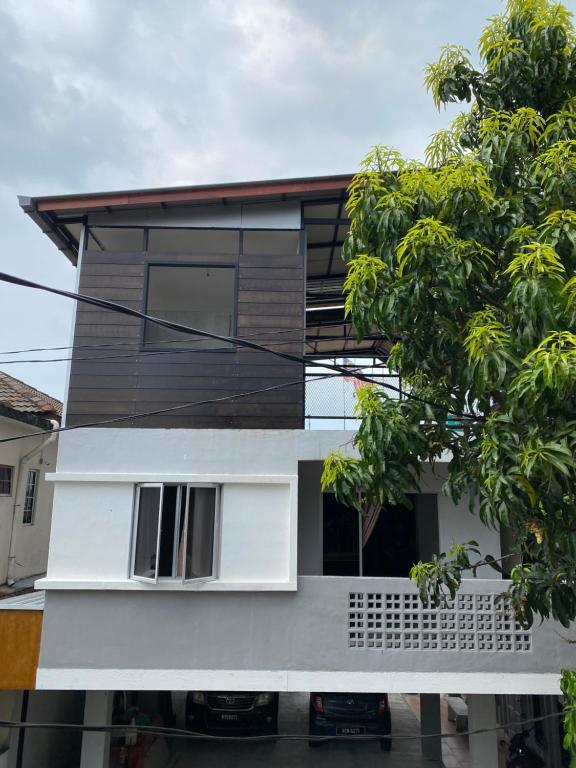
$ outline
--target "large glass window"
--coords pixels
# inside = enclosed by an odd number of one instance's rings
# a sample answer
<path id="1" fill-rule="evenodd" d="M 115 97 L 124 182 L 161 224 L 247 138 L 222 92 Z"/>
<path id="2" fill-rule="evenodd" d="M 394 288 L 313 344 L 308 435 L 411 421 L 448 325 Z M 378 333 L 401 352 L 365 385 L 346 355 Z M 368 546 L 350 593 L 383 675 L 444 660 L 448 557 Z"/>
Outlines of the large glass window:
<path id="1" fill-rule="evenodd" d="M 149 265 L 146 309 L 147 314 L 166 320 L 224 336 L 235 335 L 235 266 L 191 265 Z M 156 324 L 147 322 L 145 326 L 144 342 L 153 346 L 168 347 L 176 342 L 188 342 L 193 349 L 222 347 L 223 343 L 213 339 L 197 337 L 165 328 Z"/>
<path id="2" fill-rule="evenodd" d="M 168 484 L 142 484 L 137 489 L 133 542 L 132 577 L 139 580 L 156 582 L 163 579 L 183 581 L 215 578 L 216 573 L 219 496 L 219 489 L 215 486 Z"/>

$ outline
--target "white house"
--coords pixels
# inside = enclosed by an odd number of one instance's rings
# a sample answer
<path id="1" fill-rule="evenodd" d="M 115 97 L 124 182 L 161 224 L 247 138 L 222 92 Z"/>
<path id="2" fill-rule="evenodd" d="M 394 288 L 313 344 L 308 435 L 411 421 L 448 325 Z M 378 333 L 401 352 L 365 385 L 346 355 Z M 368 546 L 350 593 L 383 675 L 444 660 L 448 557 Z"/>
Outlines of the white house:
<path id="1" fill-rule="evenodd" d="M 363 360 L 373 370 L 387 360 L 388 340 L 370 337 L 359 345 L 343 315 L 341 291 L 345 267 L 339 252 L 348 227 L 345 205 L 349 176 L 39 198 L 20 198 L 23 209 L 78 268 L 77 291 L 224 336 L 242 337 L 280 353 L 306 357 L 308 364 L 268 352 L 190 336 L 82 302 L 75 305 L 75 346 L 65 406 L 65 425 L 83 428 L 61 434 L 57 466 L 50 476 L 56 487 L 47 575 L 36 585 L 47 591 L 37 683 L 39 689 L 87 690 L 86 721 L 103 723 L 110 715 L 111 690 L 364 691 L 415 692 L 422 694 L 423 732 L 436 732 L 439 693 L 469 693 L 470 727 L 496 725 L 495 695 L 553 695 L 559 693 L 559 672 L 573 653 L 550 624 L 523 631 L 499 598 L 506 585 L 488 574 L 465 581 L 457 598 L 437 611 L 423 608 L 407 575 L 410 564 L 463 540 L 478 539 L 484 552 L 501 556 L 500 536 L 441 494 L 442 472 L 428 473 L 411 509 L 385 508 L 370 528 L 319 488 L 322 463 L 331 448 L 351 452 L 353 384 L 329 379 L 318 389 L 311 363 L 329 358 Z M 472 739 L 474 766 L 496 766 L 497 736 L 492 733 Z M 106 739 L 89 737 L 83 747 L 104 764 Z"/>
<path id="2" fill-rule="evenodd" d="M 7 374 L 0 371 L 0 438 L 26 435 L 43 430 L 42 436 L 0 444 L 0 585 L 11 585 L 27 578 L 45 573 L 48 554 L 53 492 L 53 483 L 46 482 L 45 474 L 55 471 L 58 435 L 51 430 L 60 423 L 62 403 Z"/>

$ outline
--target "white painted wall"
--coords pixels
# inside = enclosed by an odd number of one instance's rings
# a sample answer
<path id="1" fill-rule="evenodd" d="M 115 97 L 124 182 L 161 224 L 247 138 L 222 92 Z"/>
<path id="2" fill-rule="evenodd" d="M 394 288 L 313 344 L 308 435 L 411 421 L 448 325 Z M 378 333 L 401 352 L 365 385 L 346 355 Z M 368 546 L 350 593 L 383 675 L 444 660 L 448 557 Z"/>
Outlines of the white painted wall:
<path id="1" fill-rule="evenodd" d="M 11 575 L 16 580 L 43 573 L 46 569 L 50 531 L 53 490 L 53 484 L 45 481 L 45 473 L 54 471 L 56 463 L 57 441 L 53 441 L 27 459 L 21 459 L 45 442 L 46 438 L 32 438 L 0 444 L 0 464 L 13 466 L 12 492 L 10 496 L 0 496 L 0 584 L 5 583 L 8 577 L 10 544 L 11 540 L 14 556 Z M 22 524 L 23 503 L 28 469 L 36 469 L 40 472 L 33 525 Z M 39 428 L 0 416 L 0 438 L 25 435 L 38 431 Z"/>
<path id="2" fill-rule="evenodd" d="M 38 582 L 38 586 L 49 586 L 51 582 L 80 582 L 111 583 L 118 587 L 143 589 L 214 588 L 212 584 L 182 585 L 177 582 L 159 582 L 156 586 L 129 580 L 130 556 L 134 500 L 134 482 L 67 482 L 56 484 L 52 534 L 47 579 Z M 220 586 L 225 583 L 231 588 L 241 583 L 271 585 L 293 582 L 292 560 L 295 556 L 291 534 L 295 511 L 296 486 L 286 478 L 269 483 L 222 482 L 221 527 Z M 208 482 L 207 476 L 191 476 L 187 479 Z"/>
<path id="3" fill-rule="evenodd" d="M 261 485 L 228 483 L 223 486 L 222 499 L 222 526 L 220 579 L 230 582 L 270 582 L 290 580 L 290 529 L 291 525 L 290 504 L 290 484 Z"/>
<path id="4" fill-rule="evenodd" d="M 463 543 L 473 540 L 479 543 L 479 548 L 483 555 L 489 554 L 496 558 L 501 557 L 500 535 L 498 531 L 492 530 L 483 525 L 479 517 L 471 513 L 467 498 L 456 505 L 446 496 L 439 494 L 438 499 L 439 534 L 440 551 L 446 552 L 454 543 Z M 494 578 L 496 572 L 490 568 L 484 568 L 481 577 L 486 578 Z"/>
<path id="5" fill-rule="evenodd" d="M 322 461 L 333 447 L 353 454 L 349 432 L 290 430 L 162 430 L 129 428 L 74 431 L 61 435 L 57 471 L 53 477 L 56 487 L 48 576 L 38 584 L 43 588 L 114 589 L 201 589 L 206 591 L 228 589 L 296 589 L 298 487 L 298 461 Z M 128 579 L 129 571 L 134 485 L 143 482 L 201 482 L 222 484 L 222 512 L 220 578 L 215 582 L 183 585 L 171 580 L 150 585 Z M 499 556 L 499 534 L 485 529 L 477 517 L 470 514 L 465 504 L 456 506 L 441 494 L 442 467 L 435 475 L 428 473 L 422 491 L 438 494 L 440 544 L 443 549 L 452 543 L 478 539 L 484 552 Z"/>

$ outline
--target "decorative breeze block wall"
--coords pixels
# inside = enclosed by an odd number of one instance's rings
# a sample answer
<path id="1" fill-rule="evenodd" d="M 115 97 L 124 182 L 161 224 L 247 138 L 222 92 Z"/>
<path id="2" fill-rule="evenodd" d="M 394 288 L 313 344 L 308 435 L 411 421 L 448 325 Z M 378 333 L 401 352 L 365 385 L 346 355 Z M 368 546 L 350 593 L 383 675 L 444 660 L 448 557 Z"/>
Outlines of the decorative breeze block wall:
<path id="1" fill-rule="evenodd" d="M 521 627 L 516 621 L 509 604 L 502 595 L 459 593 L 453 601 L 448 597 L 444 599 L 442 606 L 436 609 L 423 606 L 417 594 L 350 592 L 349 597 L 348 630 L 348 643 L 350 648 L 428 651 L 484 651 L 493 652 L 508 651 L 530 652 L 532 648 L 532 632 Z"/>

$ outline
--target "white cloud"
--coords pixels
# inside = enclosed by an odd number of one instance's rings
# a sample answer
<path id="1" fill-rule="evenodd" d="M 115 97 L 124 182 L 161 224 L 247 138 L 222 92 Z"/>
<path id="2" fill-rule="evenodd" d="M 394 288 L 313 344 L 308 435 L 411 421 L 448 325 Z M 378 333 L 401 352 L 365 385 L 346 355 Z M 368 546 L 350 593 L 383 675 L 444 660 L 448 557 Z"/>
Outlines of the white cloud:
<path id="1" fill-rule="evenodd" d="M 503 9 L 500 0 L 418 0 L 406 3 L 377 0 L 179 0 L 4 0 L 0 5 L 0 92 L 4 104 L 0 129 L 0 269 L 72 288 L 74 271 L 59 252 L 18 209 L 16 194 L 54 194 L 80 191 L 352 172 L 371 144 L 393 144 L 410 157 L 421 155 L 432 131 L 448 122 L 453 110 L 438 115 L 422 85 L 423 68 L 445 42 L 459 42 L 473 50 L 484 18 Z M 0 348 L 61 345 L 68 342 L 70 304 L 16 289 L 0 286 Z M 11 369 L 56 396 L 63 396 L 64 364 Z"/>

